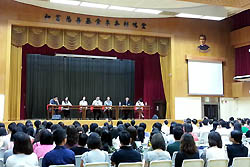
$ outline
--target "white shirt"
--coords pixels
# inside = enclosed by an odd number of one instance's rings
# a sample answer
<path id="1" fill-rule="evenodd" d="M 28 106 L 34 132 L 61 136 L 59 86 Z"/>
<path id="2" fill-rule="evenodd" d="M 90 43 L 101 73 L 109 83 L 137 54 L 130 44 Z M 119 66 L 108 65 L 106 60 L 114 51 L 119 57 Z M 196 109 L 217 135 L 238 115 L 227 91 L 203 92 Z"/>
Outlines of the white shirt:
<path id="1" fill-rule="evenodd" d="M 144 106 L 144 103 L 140 101 L 137 101 L 136 104 L 136 106 Z M 141 109 L 142 111 L 143 107 L 136 107 L 136 110 Z"/>
<path id="2" fill-rule="evenodd" d="M 102 106 L 102 101 L 100 100 L 94 100 L 92 104 L 92 105 L 97 106 Z"/>
<path id="3" fill-rule="evenodd" d="M 62 105 L 65 105 L 72 106 L 72 105 L 69 100 L 67 103 L 64 101 L 62 101 Z"/>
<path id="4" fill-rule="evenodd" d="M 85 100 L 81 100 L 79 103 L 80 106 L 87 106 L 88 104 L 89 103 Z"/>
<path id="5" fill-rule="evenodd" d="M 223 148 L 219 148 L 216 146 L 212 147 L 211 147 L 207 149 L 206 150 L 206 161 L 214 159 L 227 159 L 228 157 L 227 158 L 227 153 L 225 149 Z"/>
<path id="6" fill-rule="evenodd" d="M 29 155 L 21 154 L 14 154 L 8 158 L 6 163 L 6 167 L 34 167 L 38 166 L 38 161 L 37 157 L 35 153 L 33 153 Z"/>

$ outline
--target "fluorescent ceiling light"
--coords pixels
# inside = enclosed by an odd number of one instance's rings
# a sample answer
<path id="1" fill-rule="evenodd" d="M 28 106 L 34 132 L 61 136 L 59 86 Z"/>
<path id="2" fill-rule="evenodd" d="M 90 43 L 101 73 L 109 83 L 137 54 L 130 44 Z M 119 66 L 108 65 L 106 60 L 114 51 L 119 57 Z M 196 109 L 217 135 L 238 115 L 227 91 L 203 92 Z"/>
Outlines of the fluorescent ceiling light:
<path id="1" fill-rule="evenodd" d="M 50 0 L 51 3 L 58 3 L 62 4 L 71 5 L 78 6 L 80 3 L 80 1 L 68 0 Z"/>
<path id="2" fill-rule="evenodd" d="M 201 19 L 214 20 L 219 21 L 225 19 L 225 17 L 221 17 L 211 16 L 204 16 L 202 17 L 201 18 Z"/>
<path id="3" fill-rule="evenodd" d="M 134 11 L 136 12 L 143 13 L 154 14 L 158 14 L 162 12 L 163 11 L 158 10 L 148 9 L 143 9 L 139 8 Z"/>
<path id="4" fill-rule="evenodd" d="M 127 7 L 117 6 L 111 6 L 107 9 L 117 10 L 128 11 L 133 11 L 136 9 L 134 8 Z"/>
<path id="5" fill-rule="evenodd" d="M 190 14 L 184 13 L 180 13 L 176 15 L 176 17 L 180 17 L 189 18 L 200 18 L 203 16 L 201 15 Z"/>
<path id="6" fill-rule="evenodd" d="M 99 8 L 104 9 L 108 8 L 109 5 L 95 3 L 83 2 L 79 5 L 81 6 L 93 8 Z"/>

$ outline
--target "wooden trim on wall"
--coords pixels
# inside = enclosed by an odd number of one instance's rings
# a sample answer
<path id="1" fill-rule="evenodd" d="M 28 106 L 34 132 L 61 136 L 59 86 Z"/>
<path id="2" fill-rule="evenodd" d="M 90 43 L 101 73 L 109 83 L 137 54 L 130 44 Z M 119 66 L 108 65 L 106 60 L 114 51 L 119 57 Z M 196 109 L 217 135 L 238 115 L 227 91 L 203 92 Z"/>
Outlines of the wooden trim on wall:
<path id="1" fill-rule="evenodd" d="M 237 48 L 245 46 L 250 45 L 250 37 L 249 33 L 250 31 L 250 26 L 247 26 L 245 27 L 231 32 L 230 35 L 231 45 L 235 47 L 233 48 Z"/>
<path id="2" fill-rule="evenodd" d="M 186 60 L 192 60 L 199 61 L 214 62 L 225 62 L 225 58 L 221 57 L 217 57 L 203 56 L 192 56 L 186 55 Z"/>

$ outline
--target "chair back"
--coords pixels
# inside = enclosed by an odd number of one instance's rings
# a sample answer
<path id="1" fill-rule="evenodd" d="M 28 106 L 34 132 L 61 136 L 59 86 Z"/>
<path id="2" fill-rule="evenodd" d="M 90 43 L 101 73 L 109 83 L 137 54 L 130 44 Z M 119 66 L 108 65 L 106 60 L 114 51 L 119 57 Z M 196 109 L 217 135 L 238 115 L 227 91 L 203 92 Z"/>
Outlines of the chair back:
<path id="1" fill-rule="evenodd" d="M 76 167 L 80 167 L 81 163 L 81 155 L 76 155 L 75 157 Z"/>
<path id="2" fill-rule="evenodd" d="M 175 151 L 172 156 L 172 167 L 175 167 L 175 159 L 178 152 L 179 151 Z"/>
<path id="3" fill-rule="evenodd" d="M 250 167 L 250 157 L 236 157 L 238 158 L 234 158 L 233 161 L 232 166 L 235 167 Z"/>
<path id="4" fill-rule="evenodd" d="M 143 163 L 141 162 L 138 162 L 134 163 L 119 163 L 118 167 L 143 167 Z"/>
<path id="5" fill-rule="evenodd" d="M 100 163 L 101 162 L 97 163 L 87 163 L 83 166 L 88 167 L 109 167 L 109 163 L 108 162 L 104 162 Z"/>
<path id="6" fill-rule="evenodd" d="M 208 138 L 209 132 L 201 132 L 200 135 L 200 140 L 199 138 L 200 144 L 207 144 L 208 142 Z"/>
<path id="7" fill-rule="evenodd" d="M 204 167 L 204 161 L 201 159 L 191 159 L 189 160 L 184 160 L 182 164 L 182 167 Z"/>
<path id="8" fill-rule="evenodd" d="M 150 163 L 150 167 L 172 167 L 172 161 L 170 160 L 159 160 L 157 161 L 151 161 Z"/>
<path id="9" fill-rule="evenodd" d="M 0 160 L 0 167 L 4 167 L 5 166 L 3 160 Z"/>
<path id="10" fill-rule="evenodd" d="M 212 160 L 208 160 L 207 165 L 207 167 L 228 167 L 228 159 L 216 159 Z"/>
<path id="11" fill-rule="evenodd" d="M 68 164 L 64 165 L 51 165 L 48 167 L 75 167 L 75 165 L 73 164 Z"/>
<path id="12" fill-rule="evenodd" d="M 40 158 L 38 164 L 39 162 L 39 167 L 42 167 L 42 163 L 43 157 Z"/>

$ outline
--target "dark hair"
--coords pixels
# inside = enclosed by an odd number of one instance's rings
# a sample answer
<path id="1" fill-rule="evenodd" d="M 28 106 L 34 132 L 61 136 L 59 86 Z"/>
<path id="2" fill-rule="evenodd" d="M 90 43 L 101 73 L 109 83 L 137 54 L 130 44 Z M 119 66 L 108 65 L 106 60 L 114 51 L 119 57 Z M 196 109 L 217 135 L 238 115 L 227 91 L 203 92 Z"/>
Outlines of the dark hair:
<path id="1" fill-rule="evenodd" d="M 238 131 L 242 132 L 242 127 L 240 123 L 236 122 L 235 124 L 234 122 L 234 130 L 238 130 Z"/>
<path id="2" fill-rule="evenodd" d="M 193 119 L 192 122 L 192 123 L 196 125 L 198 123 L 197 119 Z"/>
<path id="3" fill-rule="evenodd" d="M 23 154 L 21 153 L 28 155 L 32 154 L 33 153 L 33 149 L 30 138 L 28 135 L 23 132 L 18 132 L 16 133 L 15 133 L 13 137 L 14 141 L 13 153 L 16 154 Z"/>
<path id="4" fill-rule="evenodd" d="M 50 131 L 49 131 L 46 129 L 42 130 L 41 129 L 40 138 L 40 144 L 43 145 L 52 145 L 53 143 L 53 136 Z"/>
<path id="5" fill-rule="evenodd" d="M 92 132 L 88 138 L 87 141 L 87 145 L 89 149 L 100 149 L 101 147 L 101 137 L 99 136 L 100 135 L 94 132 Z"/>
<path id="6" fill-rule="evenodd" d="M 7 134 L 6 129 L 3 127 L 1 127 L 0 130 L 0 136 L 6 136 Z"/>
<path id="7" fill-rule="evenodd" d="M 119 132 L 117 127 L 114 127 L 113 129 L 112 127 L 111 134 L 113 140 L 115 137 L 115 139 L 119 136 Z"/>
<path id="8" fill-rule="evenodd" d="M 123 124 L 123 121 L 119 120 L 118 122 L 117 120 L 117 127 L 121 124 Z"/>
<path id="9" fill-rule="evenodd" d="M 191 133 L 193 130 L 192 124 L 190 123 L 184 123 L 184 129 L 185 133 Z"/>
<path id="10" fill-rule="evenodd" d="M 213 123 L 213 129 L 210 131 L 216 131 L 217 127 L 219 124 L 219 122 L 215 121 Z"/>
<path id="11" fill-rule="evenodd" d="M 177 126 L 177 128 L 176 126 L 173 130 L 173 133 L 175 140 L 180 140 L 182 135 L 184 134 L 184 132 L 182 128 Z"/>
<path id="12" fill-rule="evenodd" d="M 34 123 L 35 127 L 38 129 L 41 124 L 41 121 L 40 120 L 36 120 Z"/>
<path id="13" fill-rule="evenodd" d="M 95 132 L 99 134 L 100 137 L 102 134 L 102 128 L 101 127 L 97 127 L 95 130 Z"/>
<path id="14" fill-rule="evenodd" d="M 67 138 L 67 144 L 71 147 L 73 147 L 76 143 L 77 145 L 78 139 L 78 132 L 75 126 L 73 125 L 69 125 L 71 126 L 68 126 L 66 130 Z"/>
<path id="15" fill-rule="evenodd" d="M 207 119 L 205 119 L 202 121 L 203 125 L 206 125 L 207 126 L 209 122 L 209 120 Z"/>
<path id="16" fill-rule="evenodd" d="M 245 135 L 248 139 L 250 136 L 250 130 L 248 130 Z"/>
<path id="17" fill-rule="evenodd" d="M 221 127 L 226 128 L 227 127 L 227 123 L 223 120 L 221 120 L 220 123 Z"/>
<path id="18" fill-rule="evenodd" d="M 84 133 L 80 134 L 79 137 L 78 144 L 81 146 L 85 146 L 87 142 L 88 136 Z"/>
<path id="19" fill-rule="evenodd" d="M 119 132 L 126 130 L 126 128 L 124 124 L 119 124 L 117 128 L 118 129 L 118 133 Z"/>
<path id="20" fill-rule="evenodd" d="M 0 123 L 0 128 L 5 128 L 5 124 L 4 123 Z"/>
<path id="21" fill-rule="evenodd" d="M 125 123 L 124 125 L 126 129 L 130 126 L 132 125 L 129 123 Z"/>
<path id="22" fill-rule="evenodd" d="M 185 122 L 186 123 L 191 123 L 191 119 L 189 118 L 187 118 Z"/>
<path id="23" fill-rule="evenodd" d="M 230 135 L 231 137 L 232 138 L 233 138 L 235 142 L 242 144 L 242 132 L 238 130 L 233 130 Z"/>
<path id="24" fill-rule="evenodd" d="M 112 138 L 111 134 L 108 129 L 103 129 L 102 131 L 101 138 L 102 144 L 109 144 L 107 145 L 112 146 Z"/>
<path id="25" fill-rule="evenodd" d="M 130 134 L 132 141 L 133 143 L 136 139 L 137 135 L 137 131 L 135 127 L 133 126 L 131 126 L 127 128 L 127 130 Z"/>
<path id="26" fill-rule="evenodd" d="M 98 124 L 96 123 L 91 123 L 90 126 L 90 132 L 95 132 L 95 130 L 98 126 Z"/>
<path id="27" fill-rule="evenodd" d="M 53 124 L 50 129 L 51 129 L 51 132 L 53 132 L 58 129 L 64 129 L 58 124 Z"/>
<path id="28" fill-rule="evenodd" d="M 135 124 L 135 120 L 131 120 L 131 122 L 130 122 L 133 127 Z"/>
<path id="29" fill-rule="evenodd" d="M 64 127 L 64 123 L 61 121 L 57 124 L 59 125 L 63 128 Z"/>
<path id="30" fill-rule="evenodd" d="M 167 125 L 168 125 L 168 120 L 164 120 L 164 124 Z"/>
<path id="31" fill-rule="evenodd" d="M 58 129 L 54 131 L 53 134 L 53 140 L 54 140 L 56 145 L 58 145 L 62 144 L 62 143 L 67 137 L 66 131 L 63 129 Z"/>
<path id="32" fill-rule="evenodd" d="M 173 134 L 173 131 L 174 127 L 178 124 L 176 122 L 172 122 L 170 126 L 170 134 Z"/>
<path id="33" fill-rule="evenodd" d="M 208 136 L 208 142 L 210 147 L 217 146 L 218 148 L 222 148 L 222 142 L 221 135 L 217 132 L 213 132 L 215 131 L 211 132 L 210 132 Z"/>
<path id="34" fill-rule="evenodd" d="M 34 137 L 34 128 L 30 126 L 26 129 L 27 134 L 30 136 Z"/>
<path id="35" fill-rule="evenodd" d="M 156 128 L 160 131 L 161 131 L 162 125 L 161 123 L 157 122 L 155 123 L 154 123 L 152 128 Z"/>
<path id="36" fill-rule="evenodd" d="M 86 134 L 87 133 L 89 128 L 87 124 L 83 124 L 85 125 L 82 125 L 83 130 Z"/>
<path id="37" fill-rule="evenodd" d="M 119 137 L 120 143 L 122 143 L 124 145 L 129 145 L 130 141 L 130 135 L 128 131 L 123 131 L 119 133 Z"/>
<path id="38" fill-rule="evenodd" d="M 109 124 L 110 123 L 106 122 L 105 121 L 104 126 L 108 126 Z"/>
<path id="39" fill-rule="evenodd" d="M 201 122 L 199 122 L 199 127 L 203 127 L 203 123 Z"/>
<path id="40" fill-rule="evenodd" d="M 74 121 L 73 124 L 75 127 L 81 126 L 81 125 L 78 121 Z"/>
<path id="41" fill-rule="evenodd" d="M 22 123 L 17 123 L 17 127 L 22 129 L 22 130 L 25 134 L 27 131 L 25 130 L 27 130 L 26 126 Z"/>
<path id="42" fill-rule="evenodd" d="M 46 127 L 46 129 L 50 129 L 53 124 L 52 122 L 47 122 Z"/>
<path id="43" fill-rule="evenodd" d="M 152 146 L 153 150 L 160 149 L 162 149 L 164 152 L 166 148 L 165 141 L 161 133 L 157 133 L 153 135 L 151 141 Z"/>
<path id="44" fill-rule="evenodd" d="M 47 121 L 43 121 L 42 124 L 46 129 L 46 126 L 48 122 Z"/>
<path id="45" fill-rule="evenodd" d="M 15 133 L 19 132 L 23 132 L 23 129 L 19 127 L 14 127 L 12 130 L 10 141 L 14 141 L 14 137 Z"/>
<path id="46" fill-rule="evenodd" d="M 33 123 L 29 120 L 28 119 L 25 123 L 25 126 L 28 127 L 32 126 L 33 128 Z"/>
<path id="47" fill-rule="evenodd" d="M 137 131 L 138 140 L 142 142 L 143 143 L 145 136 L 145 129 L 143 127 L 139 127 L 138 126 Z"/>
<path id="48" fill-rule="evenodd" d="M 204 40 L 208 39 L 206 37 L 206 35 L 202 34 L 199 36 L 199 40 L 201 36 L 202 37 L 204 38 Z"/>
<path id="49" fill-rule="evenodd" d="M 16 123 L 14 122 L 13 122 L 8 125 L 8 129 L 12 132 L 15 127 L 16 127 Z"/>
<path id="50" fill-rule="evenodd" d="M 193 154 L 197 152 L 197 147 L 196 147 L 194 139 L 192 135 L 187 133 L 185 134 L 183 134 L 181 138 L 181 141 L 180 150 L 185 153 L 189 154 Z"/>
<path id="51" fill-rule="evenodd" d="M 139 124 L 139 127 L 143 127 L 145 131 L 146 129 L 146 124 L 142 122 L 142 123 Z"/>
<path id="52" fill-rule="evenodd" d="M 230 117 L 229 120 L 230 121 L 234 121 L 234 117 Z"/>

